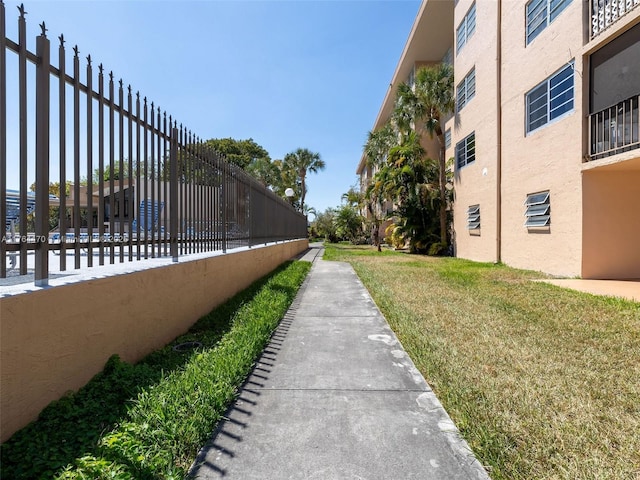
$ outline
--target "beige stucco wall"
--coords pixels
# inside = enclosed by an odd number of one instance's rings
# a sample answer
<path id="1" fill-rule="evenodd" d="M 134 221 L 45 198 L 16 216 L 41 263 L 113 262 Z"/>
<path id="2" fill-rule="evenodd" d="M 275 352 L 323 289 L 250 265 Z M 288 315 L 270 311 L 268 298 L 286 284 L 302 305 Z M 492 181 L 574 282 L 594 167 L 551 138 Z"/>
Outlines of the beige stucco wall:
<path id="1" fill-rule="evenodd" d="M 110 355 L 119 354 L 125 361 L 134 362 L 188 330 L 192 324 L 215 307 L 309 246 L 307 240 L 298 240 L 198 260 L 181 262 L 169 266 L 50 288 L 13 296 L 0 298 L 0 327 L 1 441 L 5 441 L 16 431 L 34 419 L 45 406 L 71 390 L 77 390 L 101 370 Z"/>
<path id="2" fill-rule="evenodd" d="M 455 158 L 455 145 L 474 131 L 476 161 L 455 171 L 455 200 L 454 209 L 455 251 L 457 256 L 477 261 L 496 261 L 496 231 L 497 139 L 496 36 L 497 2 L 476 1 L 476 31 L 468 40 L 459 53 L 455 54 L 455 82 L 457 95 L 457 86 L 475 66 L 476 86 L 476 94 L 449 123 L 452 128 L 452 146 L 449 154 Z M 480 204 L 481 230 L 467 231 L 467 211 L 469 206 Z M 473 2 L 468 0 L 462 0 L 456 5 L 454 30 L 457 28 Z"/>
<path id="3" fill-rule="evenodd" d="M 640 216 L 638 212 L 640 205 L 640 169 L 615 170 L 596 169 L 583 172 L 583 193 L 584 197 L 583 212 L 583 259 L 582 274 L 583 278 L 604 279 L 640 279 Z"/>
<path id="4" fill-rule="evenodd" d="M 581 275 L 581 250 L 582 214 L 581 171 L 583 151 L 583 65 L 580 53 L 583 41 L 583 2 L 574 1 L 543 31 L 530 44 L 525 46 L 525 0 L 505 2 L 503 15 L 502 126 L 502 260 L 511 266 L 542 271 L 553 274 L 567 276 Z M 530 133 L 525 134 L 525 94 L 572 60 L 575 61 L 574 88 L 574 110 Z M 524 203 L 527 194 L 550 190 L 551 214 L 551 228 L 536 231 L 525 228 Z"/>
<path id="5" fill-rule="evenodd" d="M 637 229 L 627 226 L 619 231 L 625 235 L 621 249 L 609 258 L 595 242 L 614 240 L 596 236 L 591 239 L 584 238 L 596 225 L 593 219 L 603 215 L 600 210 L 594 210 L 588 195 L 599 195 L 606 189 L 589 179 L 583 184 L 582 172 L 611 164 L 638 172 L 640 161 L 635 152 L 626 152 L 601 160 L 588 162 L 589 55 L 622 33 L 640 22 L 640 9 L 634 9 L 593 40 L 589 39 L 589 2 L 572 1 L 530 44 L 526 44 L 526 0 L 502 0 L 498 2 L 476 0 L 476 30 L 459 53 L 454 51 L 455 88 L 474 66 L 476 70 L 476 96 L 453 118 L 447 120 L 444 127 L 452 130 L 451 146 L 446 151 L 447 159 L 455 156 L 455 145 L 473 131 L 476 137 L 476 158 L 474 163 L 455 170 L 454 243 L 456 256 L 479 261 L 502 261 L 508 265 L 568 277 L 604 275 L 604 265 L 609 265 L 606 275 L 638 276 L 635 265 Z M 531 133 L 526 133 L 526 94 L 572 61 L 574 70 L 574 109 Z M 526 195 L 543 191 L 550 191 L 551 223 L 550 228 L 532 229 L 524 228 Z M 440 22 L 425 14 L 424 6 L 435 2 L 424 1 L 409 39 L 410 44 L 434 31 L 432 27 Z M 455 40 L 455 31 L 475 0 L 460 0 L 455 2 L 453 22 L 448 28 Z M 411 67 L 425 63 L 415 55 L 410 59 L 404 54 L 418 47 L 405 48 L 397 69 L 404 81 Z M 481 231 L 467 231 L 467 208 L 480 204 Z M 624 182 L 625 194 L 616 196 L 637 207 L 638 182 Z M 391 108 L 388 94 L 378 117 L 378 122 Z M 624 206 L 625 217 L 637 218 L 635 211 Z M 424 55 L 426 62 L 443 58 Z M 627 270 L 614 266 L 628 261 Z M 606 201 L 607 208 L 613 208 L 614 202 Z M 498 31 L 502 38 L 498 50 Z M 502 80 L 499 91 L 498 72 Z M 498 20 L 499 5 L 503 12 Z"/>

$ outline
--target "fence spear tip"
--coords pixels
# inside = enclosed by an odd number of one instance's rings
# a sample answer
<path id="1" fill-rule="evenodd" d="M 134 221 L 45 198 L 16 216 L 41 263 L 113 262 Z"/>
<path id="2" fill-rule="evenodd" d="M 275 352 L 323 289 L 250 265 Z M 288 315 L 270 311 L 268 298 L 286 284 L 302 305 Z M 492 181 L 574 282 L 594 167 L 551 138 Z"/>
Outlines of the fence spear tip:
<path id="1" fill-rule="evenodd" d="M 46 26 L 44 20 L 40 25 L 42 31 L 41 34 L 44 37 L 46 37 L 46 30 L 47 32 Z"/>
<path id="2" fill-rule="evenodd" d="M 79 50 L 77 45 L 76 44 L 73 48 L 73 49 L 75 53 L 75 57 L 78 57 L 79 53 Z"/>
<path id="3" fill-rule="evenodd" d="M 91 56 L 90 54 L 86 57 L 88 64 L 88 66 L 91 66 Z"/>
<path id="4" fill-rule="evenodd" d="M 64 46 L 64 41 L 65 43 L 64 36 L 63 34 L 62 34 L 58 37 L 60 41 L 60 45 L 63 46 Z"/>
<path id="5" fill-rule="evenodd" d="M 17 7 L 20 12 L 20 16 L 23 17 L 24 17 L 27 12 L 26 12 L 24 8 L 24 4 L 22 3 Z"/>

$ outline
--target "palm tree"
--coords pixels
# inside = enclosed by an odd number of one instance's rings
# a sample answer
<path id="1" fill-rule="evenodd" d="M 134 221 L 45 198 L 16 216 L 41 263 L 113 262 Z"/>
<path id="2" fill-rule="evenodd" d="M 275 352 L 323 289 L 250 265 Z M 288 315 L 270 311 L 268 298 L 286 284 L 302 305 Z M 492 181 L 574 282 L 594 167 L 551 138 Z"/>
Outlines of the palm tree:
<path id="1" fill-rule="evenodd" d="M 311 207 L 305 205 L 303 208 L 303 214 L 308 217 L 309 214 L 312 214 L 314 217 L 314 219 L 317 218 L 317 212 L 315 208 Z"/>
<path id="2" fill-rule="evenodd" d="M 341 200 L 347 203 L 347 204 L 356 208 L 359 210 L 363 207 L 364 199 L 362 192 L 358 191 L 355 186 L 351 186 L 349 190 L 341 195 Z"/>
<path id="3" fill-rule="evenodd" d="M 375 175 L 372 182 L 365 187 L 364 198 L 366 201 L 366 206 L 372 222 L 372 231 L 373 243 L 381 252 L 380 229 L 382 221 L 381 214 L 384 204 L 389 197 L 386 197 L 386 190 L 387 178 L 389 171 L 386 161 L 390 151 L 398 142 L 398 134 L 391 123 L 386 123 L 383 127 L 375 131 L 369 131 L 367 137 L 367 141 L 363 148 L 363 152 L 369 167 L 375 171 Z"/>
<path id="4" fill-rule="evenodd" d="M 375 131 L 368 132 L 366 144 L 364 146 L 364 154 L 367 160 L 368 165 L 373 168 L 379 168 L 384 162 L 387 157 L 389 150 L 394 146 L 398 144 L 398 134 L 390 123 L 386 123 L 383 127 Z"/>
<path id="5" fill-rule="evenodd" d="M 416 120 L 421 118 L 425 115 L 426 107 L 421 101 L 414 91 L 412 87 L 405 83 L 401 83 L 396 92 L 396 99 L 393 112 L 391 116 L 391 122 L 395 128 L 396 134 L 399 140 L 399 143 L 403 143 L 407 137 L 411 132 L 416 131 Z"/>
<path id="6" fill-rule="evenodd" d="M 454 76 L 453 67 L 445 62 L 435 66 L 429 66 L 421 68 L 417 71 L 415 79 L 415 94 L 421 107 L 417 110 L 421 113 L 415 119 L 422 119 L 424 128 L 433 138 L 434 134 L 438 138 L 440 149 L 438 160 L 439 172 L 439 187 L 440 207 L 439 211 L 440 227 L 440 240 L 442 244 L 447 245 L 446 178 L 446 163 L 445 159 L 446 149 L 443 128 L 444 117 L 453 111 L 455 106 L 454 85 Z"/>
<path id="7" fill-rule="evenodd" d="M 285 164 L 284 160 L 277 159 L 272 162 L 276 170 L 274 181 L 272 185 L 272 189 L 277 195 L 291 203 L 298 210 L 298 204 L 296 200 L 300 195 L 299 181 L 297 177 L 297 172 L 294 171 L 289 164 Z M 286 189 L 291 187 L 294 191 L 294 197 L 290 199 L 286 197 Z"/>
<path id="8" fill-rule="evenodd" d="M 246 171 L 255 178 L 264 186 L 267 187 L 273 186 L 277 183 L 278 177 L 280 172 L 276 164 L 271 161 L 269 157 L 261 157 L 246 166 Z"/>
<path id="9" fill-rule="evenodd" d="M 325 163 L 321 158 L 319 153 L 312 152 L 305 148 L 299 148 L 293 152 L 287 154 L 284 159 L 284 168 L 290 169 L 296 173 L 298 177 L 300 188 L 300 200 L 299 204 L 301 209 L 303 208 L 306 195 L 306 178 L 307 172 L 311 172 L 316 173 L 325 168 Z"/>

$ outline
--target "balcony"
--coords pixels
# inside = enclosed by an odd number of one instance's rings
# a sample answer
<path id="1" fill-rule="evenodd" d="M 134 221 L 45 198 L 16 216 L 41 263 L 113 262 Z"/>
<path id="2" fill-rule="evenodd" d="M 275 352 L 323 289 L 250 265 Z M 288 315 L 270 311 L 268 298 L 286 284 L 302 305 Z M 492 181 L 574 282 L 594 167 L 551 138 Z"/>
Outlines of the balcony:
<path id="1" fill-rule="evenodd" d="M 590 4 L 591 12 L 591 34 L 590 38 L 593 39 L 634 9 L 640 6 L 640 0 L 592 0 Z"/>
<path id="2" fill-rule="evenodd" d="M 640 148 L 639 106 L 640 95 L 636 95 L 617 104 L 590 115 L 589 119 L 590 129 L 590 160 L 595 160 L 631 150 Z"/>

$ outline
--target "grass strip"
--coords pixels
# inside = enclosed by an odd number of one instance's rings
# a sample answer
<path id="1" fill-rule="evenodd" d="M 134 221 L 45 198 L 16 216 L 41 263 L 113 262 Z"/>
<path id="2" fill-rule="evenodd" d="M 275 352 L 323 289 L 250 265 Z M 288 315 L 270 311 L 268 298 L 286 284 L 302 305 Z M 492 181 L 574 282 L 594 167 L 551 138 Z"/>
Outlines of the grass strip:
<path id="1" fill-rule="evenodd" d="M 18 480 L 45 478 L 70 479 L 182 479 L 196 455 L 237 393 L 238 387 L 248 375 L 256 359 L 267 344 L 272 333 L 288 309 L 310 268 L 308 262 L 288 262 L 273 273 L 258 281 L 198 321 L 187 333 L 135 365 L 125 363 L 115 356 L 110 359 L 104 370 L 79 391 L 53 403 L 44 410 L 37 421 L 18 432 L 0 447 L 1 458 L 0 477 Z M 176 344 L 198 341 L 202 346 L 187 352 L 176 352 L 173 348 Z"/>
<path id="2" fill-rule="evenodd" d="M 531 280 L 543 278 L 544 274 L 460 259 L 425 257 L 390 251 L 378 253 L 371 247 L 326 245 L 324 259 L 350 262 L 378 305 L 416 366 L 427 380 L 473 450 L 494 480 L 509 479 L 623 480 L 640 479 L 640 329 L 640 303 L 582 293 Z"/>

